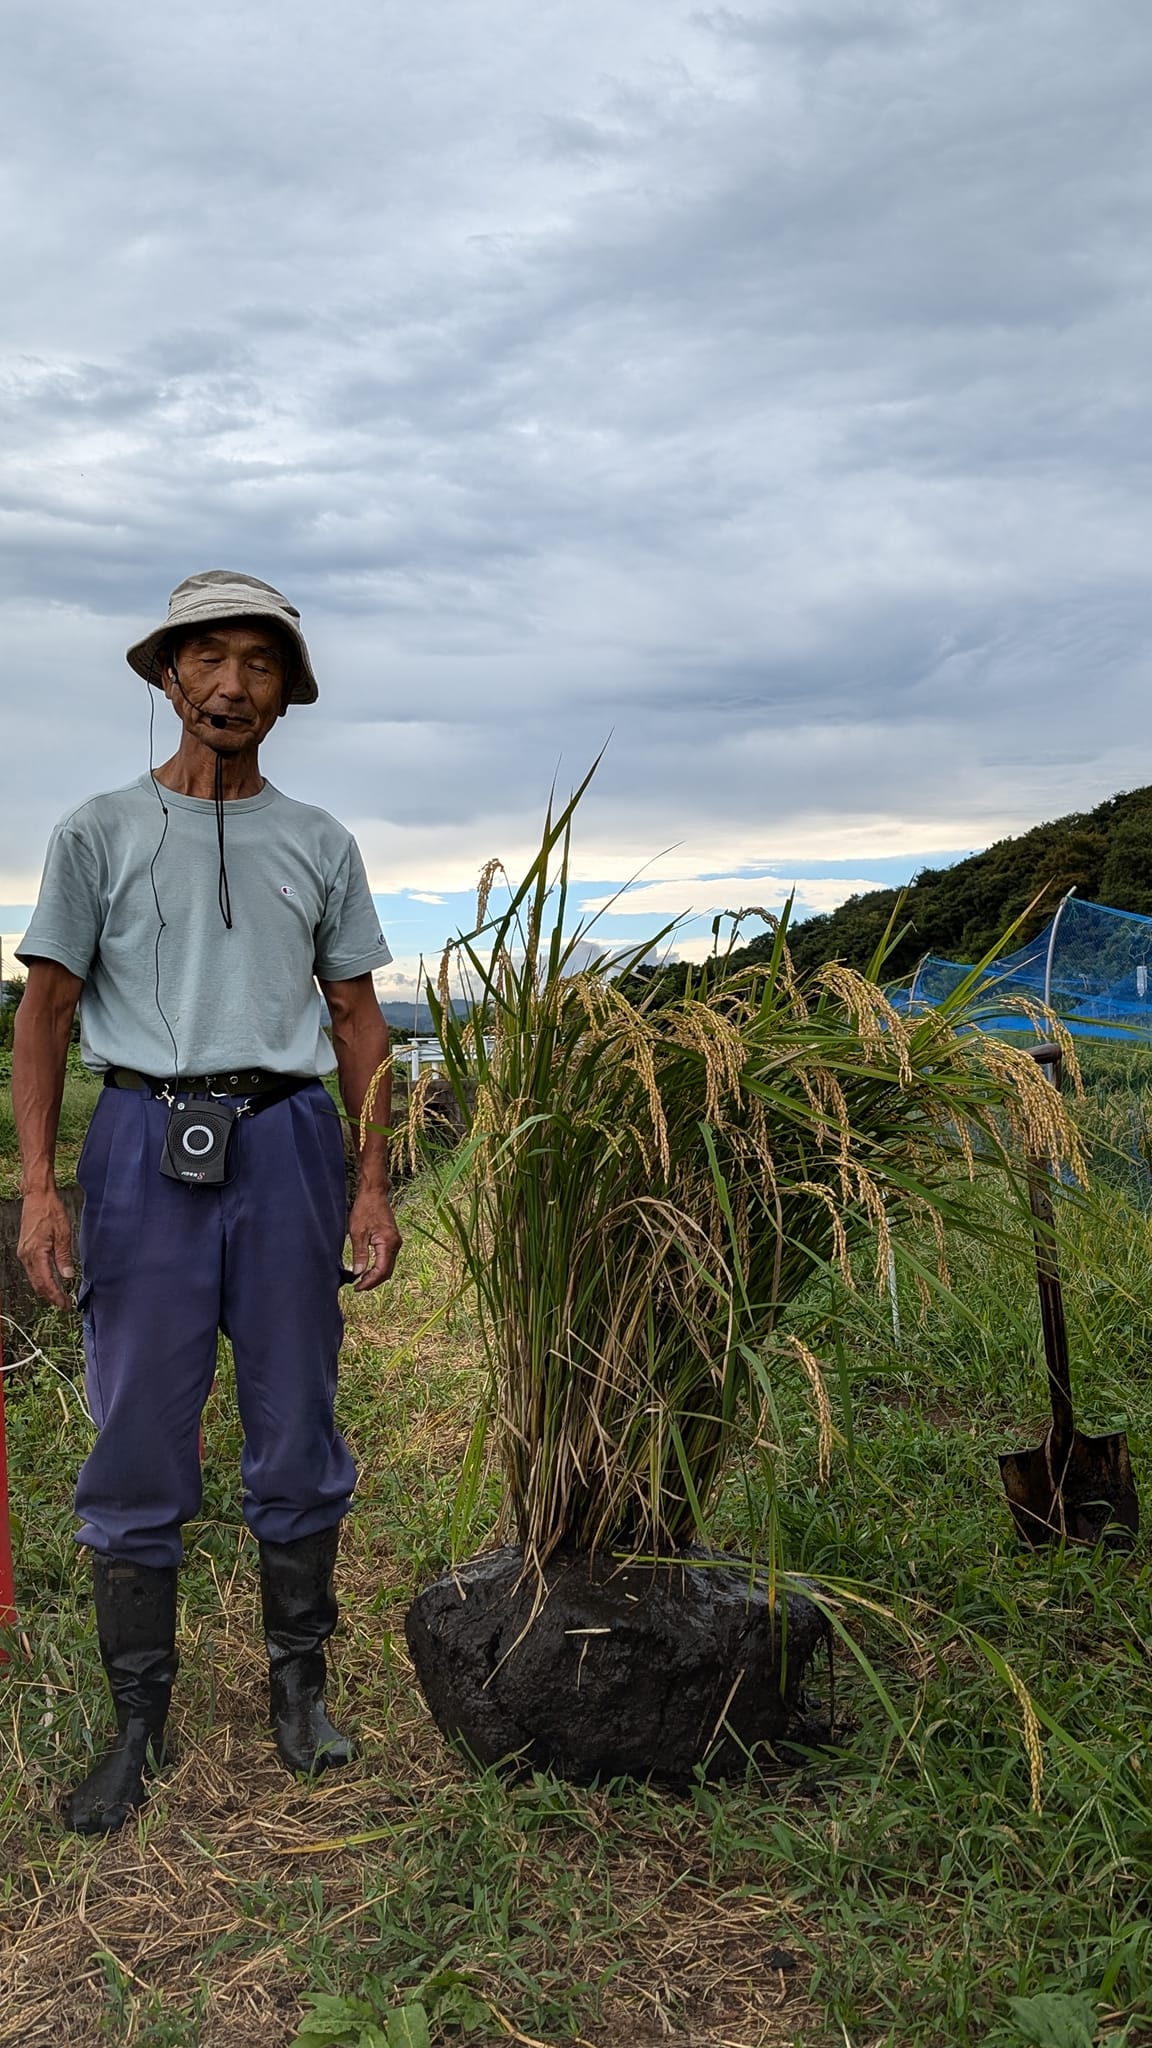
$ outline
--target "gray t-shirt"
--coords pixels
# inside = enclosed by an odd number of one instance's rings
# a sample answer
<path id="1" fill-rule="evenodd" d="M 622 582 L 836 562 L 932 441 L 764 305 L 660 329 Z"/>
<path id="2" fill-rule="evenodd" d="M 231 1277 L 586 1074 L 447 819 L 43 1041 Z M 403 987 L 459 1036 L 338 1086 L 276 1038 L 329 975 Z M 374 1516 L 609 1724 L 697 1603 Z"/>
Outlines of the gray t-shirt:
<path id="1" fill-rule="evenodd" d="M 22 961 L 51 958 L 85 981 L 80 1003 L 83 1062 L 97 1071 L 119 1065 L 158 1077 L 257 1067 L 295 1076 L 330 1072 L 336 1061 L 321 1025 L 321 998 L 314 979 L 343 980 L 371 972 L 391 960 L 355 841 L 342 825 L 320 809 L 291 800 L 266 782 L 258 796 L 224 802 L 224 848 L 233 923 L 227 930 L 218 903 L 219 853 L 213 801 L 175 794 L 143 775 L 129 787 L 93 797 L 61 820 L 50 841 L 37 907 L 17 954 Z"/>

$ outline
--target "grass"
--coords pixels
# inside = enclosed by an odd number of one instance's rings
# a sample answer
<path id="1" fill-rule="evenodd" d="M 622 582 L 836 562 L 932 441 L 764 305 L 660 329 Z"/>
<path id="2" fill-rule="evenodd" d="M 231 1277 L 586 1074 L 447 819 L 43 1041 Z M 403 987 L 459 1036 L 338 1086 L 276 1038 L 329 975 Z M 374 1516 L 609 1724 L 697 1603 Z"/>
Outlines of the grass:
<path id="1" fill-rule="evenodd" d="M 74 1180 L 76 1165 L 90 1118 L 99 1092 L 99 1083 L 81 1069 L 77 1060 L 70 1060 L 61 1109 L 56 1175 L 62 1184 Z M 19 1193 L 20 1184 L 14 1124 L 6 1071 L 0 1067 L 0 1198 L 13 1196 Z"/>
<path id="2" fill-rule="evenodd" d="M 847 1651 L 836 1658 L 839 1747 L 787 1776 L 674 1796 L 623 1783 L 577 1790 L 543 1775 L 515 1783 L 472 1771 L 440 1742 L 415 1689 L 401 1633 L 406 1600 L 448 1557 L 453 1491 L 483 1380 L 478 1333 L 438 1254 L 419 1233 L 420 1195 L 413 1196 L 398 1282 L 350 1307 L 341 1412 L 364 1475 L 343 1558 L 338 1706 L 358 1724 L 366 1756 L 352 1772 L 309 1791 L 274 1764 L 264 1726 L 253 1557 L 239 1520 L 238 1438 L 225 1361 L 206 1419 L 206 1495 L 182 1578 L 181 1671 L 174 1717 L 179 1752 L 135 1830 L 95 1845 L 61 1833 L 52 1801 L 106 1726 L 83 1569 L 71 1546 L 70 1488 L 88 1428 L 69 1383 L 79 1365 L 72 1330 L 49 1319 L 36 1357 L 6 1381 L 21 1619 L 0 1684 L 0 2043 L 288 2048 L 320 1998 L 318 2041 L 398 2041 L 397 2009 L 417 2000 L 437 2042 L 734 2043 L 740 2048 L 940 2048 L 940 2044 L 1152 2043 L 1152 1800 L 1152 1590 L 1144 1542 L 1129 1556 L 1023 1555 L 1012 1542 L 994 1454 L 1040 1438 L 1045 1404 L 1032 1280 L 1025 1261 L 984 1250 L 957 1257 L 955 1301 L 935 1300 L 922 1324 L 909 1288 L 896 1348 L 886 1299 L 855 1297 L 829 1376 L 841 1439 L 829 1482 L 819 1483 L 816 1420 L 799 1381 L 780 1381 L 780 1442 L 721 1492 L 717 1533 L 746 1544 L 771 1502 L 791 1564 L 826 1582 L 857 1581 L 888 1614 L 842 1608 L 893 1712 Z M 1086 1427 L 1126 1418 L 1138 1483 L 1152 1470 L 1151 1225 L 1116 1185 L 1103 1208 L 1063 1222 L 1074 1368 Z M 1041 1715 L 1040 1811 L 1034 1809 L 1023 1706 L 992 1658 L 1007 1659 Z M 490 1480 L 473 1509 L 472 1548 L 491 1531 L 498 1503 Z"/>

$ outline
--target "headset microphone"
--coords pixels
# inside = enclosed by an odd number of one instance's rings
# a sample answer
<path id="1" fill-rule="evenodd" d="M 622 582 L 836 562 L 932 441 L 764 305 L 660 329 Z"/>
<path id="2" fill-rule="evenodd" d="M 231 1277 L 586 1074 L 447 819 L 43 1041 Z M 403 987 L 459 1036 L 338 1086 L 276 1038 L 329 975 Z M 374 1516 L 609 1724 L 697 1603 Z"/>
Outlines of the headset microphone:
<path id="1" fill-rule="evenodd" d="M 207 714 L 200 705 L 190 698 L 181 681 L 174 657 L 169 657 L 169 668 L 175 685 L 191 708 L 216 730 L 226 730 L 230 722 L 226 716 L 217 714 Z"/>

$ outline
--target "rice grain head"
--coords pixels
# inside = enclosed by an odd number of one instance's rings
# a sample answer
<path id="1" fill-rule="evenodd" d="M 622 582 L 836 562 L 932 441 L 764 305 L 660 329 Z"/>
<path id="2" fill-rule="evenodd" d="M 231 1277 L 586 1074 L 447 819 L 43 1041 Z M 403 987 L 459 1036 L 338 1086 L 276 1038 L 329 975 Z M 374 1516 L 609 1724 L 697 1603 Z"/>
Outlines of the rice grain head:
<path id="1" fill-rule="evenodd" d="M 483 926 L 486 918 L 490 895 L 497 873 L 506 873 L 502 862 L 496 856 L 486 862 L 479 874 L 477 892 L 476 923 L 477 929 Z"/>
<path id="2" fill-rule="evenodd" d="M 816 1357 L 796 1335 L 792 1334 L 783 1339 L 786 1345 L 800 1361 L 811 1385 L 817 1414 L 818 1436 L 817 1468 L 819 1481 L 825 1484 L 830 1477 L 834 1439 L 834 1429 L 831 1403 L 821 1366 Z"/>
<path id="3" fill-rule="evenodd" d="M 1021 1709 L 1023 1739 L 1028 1760 L 1030 1779 L 1030 1804 L 1032 1812 L 1038 1815 L 1043 1811 L 1042 1786 L 1044 1771 L 1044 1760 L 1038 1719 L 1028 1690 L 1019 1676 L 1011 1667 L 1006 1666 L 1008 1681 Z"/>
<path id="4" fill-rule="evenodd" d="M 454 942 L 449 939 L 444 948 L 439 967 L 437 989 L 438 1000 L 444 1012 L 448 1012 L 450 1005 L 450 961 Z"/>
<path id="5" fill-rule="evenodd" d="M 911 1086 L 913 1078 L 907 1022 L 893 1007 L 880 987 L 863 976 L 837 963 L 832 963 L 819 968 L 817 975 L 818 983 L 839 1001 L 858 1030 L 866 1057 L 878 1065 L 890 1065 L 889 1048 L 896 1049 L 901 1085 Z"/>
<path id="6" fill-rule="evenodd" d="M 391 1072 L 393 1065 L 393 1058 L 390 1052 L 376 1069 L 369 1082 L 363 1099 L 359 1121 L 359 1145 L 362 1152 L 366 1143 L 375 1110 L 377 1096 L 384 1077 Z"/>

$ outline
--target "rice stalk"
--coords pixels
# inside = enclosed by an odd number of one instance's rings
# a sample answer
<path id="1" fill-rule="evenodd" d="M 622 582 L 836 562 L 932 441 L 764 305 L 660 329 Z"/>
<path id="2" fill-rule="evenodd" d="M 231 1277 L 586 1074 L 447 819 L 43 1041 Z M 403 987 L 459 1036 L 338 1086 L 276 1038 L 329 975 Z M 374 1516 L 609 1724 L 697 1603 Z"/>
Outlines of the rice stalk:
<path id="1" fill-rule="evenodd" d="M 473 1286 L 492 1382 L 493 1436 L 503 1463 L 510 1513 L 528 1556 L 540 1562 L 560 1543 L 661 1554 L 705 1533 L 710 1506 L 736 1448 L 760 1440 L 774 1373 L 800 1365 L 815 1394 L 822 1473 L 832 1457 L 831 1412 L 818 1359 L 804 1337 L 806 1289 L 833 1265 L 852 1287 L 854 1258 L 870 1253 L 878 1285 L 885 1285 L 894 1242 L 930 1221 L 942 1276 L 950 1236 L 988 1234 L 980 1181 L 995 1175 L 1011 1194 L 1023 1244 L 1028 1226 L 1025 1159 L 1031 1155 L 1084 1176 L 1082 1145 L 1064 1103 L 1024 1050 L 984 1036 L 963 1004 L 925 1015 L 898 1014 L 876 982 L 839 965 L 797 975 L 782 919 L 769 961 L 733 971 L 725 957 L 707 963 L 675 1002 L 632 1001 L 604 959 L 578 967 L 575 952 L 588 927 L 565 925 L 571 819 L 579 795 L 547 823 L 541 850 L 505 911 L 484 928 L 492 952 L 480 955 L 475 932 L 454 941 L 474 976 L 479 1000 L 461 1017 L 447 999 L 446 974 L 429 993 L 449 1079 L 471 1126 L 466 1144 L 441 1177 L 438 1214 Z M 628 965 L 659 949 L 662 931 Z"/>

